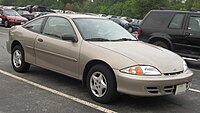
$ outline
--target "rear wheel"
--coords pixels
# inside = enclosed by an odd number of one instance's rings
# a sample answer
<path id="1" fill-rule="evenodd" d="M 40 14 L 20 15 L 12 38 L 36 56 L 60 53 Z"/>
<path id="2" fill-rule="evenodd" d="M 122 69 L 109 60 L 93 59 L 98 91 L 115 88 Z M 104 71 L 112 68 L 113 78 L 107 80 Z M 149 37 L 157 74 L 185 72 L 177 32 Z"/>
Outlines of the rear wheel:
<path id="1" fill-rule="evenodd" d="M 98 64 L 98 65 L 93 66 L 90 70 L 87 77 L 87 87 L 90 95 L 92 99 L 101 103 L 107 103 L 113 101 L 116 97 L 117 93 L 116 88 L 116 81 L 112 71 L 106 66 L 102 64 Z"/>
<path id="2" fill-rule="evenodd" d="M 169 43 L 168 45 L 166 42 L 160 41 L 156 41 L 151 44 L 153 44 L 157 46 L 158 46 L 162 47 L 166 49 L 170 49 Z"/>
<path id="3" fill-rule="evenodd" d="M 18 72 L 23 73 L 28 71 L 30 67 L 30 64 L 25 62 L 24 52 L 23 48 L 19 45 L 16 45 L 13 49 L 12 51 L 11 60 L 13 68 L 16 72 Z"/>

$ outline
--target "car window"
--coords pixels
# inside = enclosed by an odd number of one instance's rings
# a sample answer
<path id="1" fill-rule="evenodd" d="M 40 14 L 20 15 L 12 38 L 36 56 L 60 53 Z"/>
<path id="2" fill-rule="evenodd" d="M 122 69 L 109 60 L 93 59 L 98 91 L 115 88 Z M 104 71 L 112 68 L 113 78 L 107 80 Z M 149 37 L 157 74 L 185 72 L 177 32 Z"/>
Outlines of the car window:
<path id="1" fill-rule="evenodd" d="M 186 14 L 176 14 L 172 20 L 169 26 L 169 28 L 176 29 L 181 29 L 182 27 L 183 22 L 185 15 Z"/>
<path id="2" fill-rule="evenodd" d="M 192 31 L 198 31 L 199 33 L 200 29 L 200 16 L 194 16 L 190 17 L 190 19 L 188 29 Z"/>
<path id="3" fill-rule="evenodd" d="M 19 14 L 14 10 L 9 10 L 11 9 L 7 10 L 4 10 L 4 15 L 11 16 L 19 16 Z"/>
<path id="4" fill-rule="evenodd" d="M 45 18 L 42 18 L 35 20 L 25 25 L 24 27 L 27 29 L 35 32 L 40 33 L 42 25 L 43 22 Z"/>
<path id="5" fill-rule="evenodd" d="M 168 26 L 170 19 L 173 15 L 173 13 L 163 12 L 151 12 L 147 17 L 144 22 L 142 26 L 144 26 L 146 28 L 163 28 L 168 27 Z"/>
<path id="6" fill-rule="evenodd" d="M 49 17 L 44 27 L 43 34 L 52 36 L 58 38 L 62 38 L 60 37 L 66 34 L 75 34 L 74 30 L 73 29 L 73 28 L 68 20 L 64 18 L 60 17 Z"/>

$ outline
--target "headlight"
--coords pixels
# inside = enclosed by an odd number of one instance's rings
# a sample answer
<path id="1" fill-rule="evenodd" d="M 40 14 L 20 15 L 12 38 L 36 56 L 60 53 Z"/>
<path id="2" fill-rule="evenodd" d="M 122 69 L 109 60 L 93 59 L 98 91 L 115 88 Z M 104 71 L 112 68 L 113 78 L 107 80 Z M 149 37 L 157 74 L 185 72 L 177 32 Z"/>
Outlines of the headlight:
<path id="1" fill-rule="evenodd" d="M 155 68 L 156 67 L 148 66 L 134 66 L 126 68 L 125 68 L 121 70 L 120 71 L 124 73 L 136 75 L 140 75 L 153 76 L 160 76 L 161 75 L 160 71 Z"/>
<path id="2" fill-rule="evenodd" d="M 184 61 L 183 62 L 183 68 L 184 70 L 182 71 L 186 72 L 188 69 L 187 63 Z"/>

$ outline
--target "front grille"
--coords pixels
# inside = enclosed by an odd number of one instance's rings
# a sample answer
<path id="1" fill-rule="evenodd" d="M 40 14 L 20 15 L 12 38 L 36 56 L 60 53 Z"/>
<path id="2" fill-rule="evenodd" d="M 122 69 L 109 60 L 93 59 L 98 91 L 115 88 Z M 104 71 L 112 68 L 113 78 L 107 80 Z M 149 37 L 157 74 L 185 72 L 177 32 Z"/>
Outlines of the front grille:
<path id="1" fill-rule="evenodd" d="M 163 87 L 146 87 L 146 91 L 149 93 L 156 95 L 161 94 L 173 94 L 175 90 L 175 86 L 165 86 Z"/>
<path id="2" fill-rule="evenodd" d="M 157 86 L 147 87 L 145 88 L 147 92 L 153 95 L 158 95 L 162 94 L 166 95 L 173 94 L 175 93 L 176 87 L 178 85 L 171 85 L 169 86 Z M 191 83 L 186 83 L 186 87 L 188 90 L 191 85 Z"/>
<path id="3" fill-rule="evenodd" d="M 164 73 L 165 76 L 176 75 L 183 73 L 183 71 L 179 71 L 179 72 L 168 73 Z"/>
<path id="4" fill-rule="evenodd" d="M 159 90 L 158 87 L 146 87 L 147 92 L 154 94 L 158 94 Z"/>
<path id="5" fill-rule="evenodd" d="M 175 90 L 175 86 L 165 86 L 164 88 L 164 92 L 167 93 L 172 94 Z"/>

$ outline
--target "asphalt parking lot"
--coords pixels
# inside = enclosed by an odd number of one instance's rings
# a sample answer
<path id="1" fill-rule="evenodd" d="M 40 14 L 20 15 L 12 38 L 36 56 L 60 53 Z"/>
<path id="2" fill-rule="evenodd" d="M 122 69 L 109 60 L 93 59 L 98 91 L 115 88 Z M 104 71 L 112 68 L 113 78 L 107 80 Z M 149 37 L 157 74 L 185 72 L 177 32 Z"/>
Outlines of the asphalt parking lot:
<path id="1" fill-rule="evenodd" d="M 192 86 L 190 90 L 183 94 L 160 97 L 140 97 L 125 95 L 120 95 L 117 101 L 113 103 L 105 105 L 106 104 L 100 104 L 92 100 L 87 92 L 86 88 L 82 87 L 81 81 L 76 80 L 54 72 L 44 69 L 38 67 L 32 66 L 29 72 L 24 74 L 17 73 L 12 69 L 10 61 L 10 55 L 7 53 L 5 44 L 8 39 L 8 28 L 0 27 L 0 100 L 0 113 L 41 113 L 45 112 L 52 113 L 72 113 L 105 112 L 135 113 L 199 113 L 200 109 L 200 66 L 197 64 L 190 63 L 190 67 L 194 73 L 194 77 L 192 82 Z"/>

